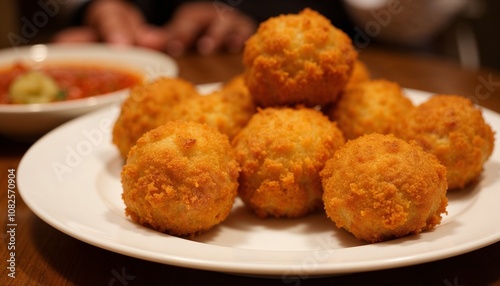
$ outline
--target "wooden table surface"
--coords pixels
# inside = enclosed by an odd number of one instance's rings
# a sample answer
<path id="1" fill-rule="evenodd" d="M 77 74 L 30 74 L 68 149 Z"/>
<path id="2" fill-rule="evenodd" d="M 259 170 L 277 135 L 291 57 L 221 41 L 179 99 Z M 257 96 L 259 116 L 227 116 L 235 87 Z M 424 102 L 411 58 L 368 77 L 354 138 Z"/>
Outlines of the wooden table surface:
<path id="1" fill-rule="evenodd" d="M 22 143 L 0 138 L 0 189 L 2 237 L 0 252 L 0 285 L 204 285 L 208 283 L 216 285 L 416 285 L 440 285 L 444 286 L 471 285 L 500 285 L 500 242 L 471 252 L 450 258 L 418 265 L 385 270 L 325 277 L 307 277 L 301 280 L 285 281 L 279 278 L 274 279 L 243 276 L 176 267 L 142 260 L 107 251 L 80 241 L 53 228 L 33 214 L 17 194 L 16 199 L 16 212 L 15 253 L 16 257 L 15 278 L 9 277 L 6 262 L 9 258 L 8 244 L 10 240 L 7 224 L 7 207 L 8 169 L 17 169 L 21 158 L 29 147 L 30 143 Z M 406 87 L 441 93 L 452 93 L 469 97 L 479 104 L 500 113 L 500 73 L 492 70 L 470 71 L 463 70 L 455 63 L 422 55 L 411 55 L 368 48 L 360 52 L 360 57 L 369 67 L 374 77 L 395 81 Z M 227 80 L 243 70 L 240 55 L 217 55 L 205 57 L 194 55 L 189 55 L 178 59 L 181 76 L 197 84 Z M 498 218 L 490 218 L 485 213 L 485 219 L 498 220 Z"/>

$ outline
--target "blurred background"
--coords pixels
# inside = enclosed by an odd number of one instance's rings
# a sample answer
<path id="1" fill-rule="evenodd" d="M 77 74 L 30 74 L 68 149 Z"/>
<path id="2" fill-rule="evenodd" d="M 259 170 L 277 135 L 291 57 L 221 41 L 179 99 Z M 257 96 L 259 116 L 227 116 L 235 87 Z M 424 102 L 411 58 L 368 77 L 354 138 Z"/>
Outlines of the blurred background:
<path id="1" fill-rule="evenodd" d="M 500 70 L 500 15 L 500 1 L 492 0 L 470 0 L 465 8 L 455 20 L 447 26 L 433 42 L 423 47 L 416 49 L 401 48 L 401 51 L 442 57 L 458 63 L 465 69 L 490 68 Z M 67 26 L 72 16 L 71 12 L 85 0 L 2 0 L 0 12 L 0 48 L 7 48 L 15 46 L 49 42 L 52 35 L 57 31 Z"/>

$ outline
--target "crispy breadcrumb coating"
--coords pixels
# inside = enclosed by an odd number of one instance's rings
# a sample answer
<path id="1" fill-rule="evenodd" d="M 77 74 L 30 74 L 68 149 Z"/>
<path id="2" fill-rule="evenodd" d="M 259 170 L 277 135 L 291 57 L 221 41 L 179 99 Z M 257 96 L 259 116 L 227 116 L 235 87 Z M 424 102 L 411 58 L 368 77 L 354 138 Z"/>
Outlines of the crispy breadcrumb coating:
<path id="1" fill-rule="evenodd" d="M 347 142 L 326 164 L 321 174 L 324 191 L 323 198 L 325 210 L 329 218 L 335 223 L 338 228 L 343 228 L 352 233 L 356 238 L 371 242 L 378 242 L 421 232 L 432 229 L 441 222 L 441 214 L 446 213 L 447 196 L 446 168 L 432 155 L 423 151 L 418 145 L 409 143 L 392 135 L 385 135 L 372 133 Z"/>
<path id="2" fill-rule="evenodd" d="M 229 214 L 237 194 L 238 185 L 237 180 L 239 167 L 227 137 L 211 127 L 193 122 L 176 122 L 172 121 L 145 133 L 131 150 L 121 174 L 123 189 L 122 197 L 126 206 L 126 214 L 136 222 L 162 232 L 178 236 L 193 236 L 206 231 L 223 221 Z"/>
<path id="3" fill-rule="evenodd" d="M 412 103 L 404 94 L 399 84 L 385 80 L 380 79 L 362 82 L 345 90 L 335 106 L 327 113 L 332 120 L 337 122 L 346 139 L 353 139 L 365 134 L 374 133 L 389 134 L 394 132 L 396 127 L 396 123 L 400 121 L 402 117 L 406 116 L 414 107 Z"/>
<path id="4" fill-rule="evenodd" d="M 135 86 L 131 90 L 129 95 L 122 105 L 120 114 L 115 123 L 113 129 L 113 142 L 119 150 L 122 157 L 125 159 L 130 149 L 144 133 L 164 123 L 158 119 L 165 113 L 168 113 L 172 107 L 187 98 L 198 96 L 198 92 L 193 84 L 185 80 L 178 78 L 165 78 L 157 78 L 155 81 Z"/>
<path id="5" fill-rule="evenodd" d="M 317 110 L 300 107 L 296 109 L 288 108 L 272 108 L 260 109 L 251 119 L 246 127 L 233 139 L 232 144 L 241 167 L 239 195 L 248 207 L 252 209 L 259 217 L 264 218 L 269 216 L 278 217 L 299 217 L 322 208 L 322 191 L 319 173 L 327 159 L 332 156 L 334 151 L 344 144 L 343 135 L 333 122 Z"/>
<path id="6" fill-rule="evenodd" d="M 237 76 L 219 90 L 217 90 L 207 95 L 193 97 L 186 99 L 180 104 L 173 106 L 169 113 L 165 113 L 160 121 L 165 122 L 171 120 L 180 120 L 193 121 L 201 123 L 205 123 L 216 128 L 221 132 L 227 135 L 230 139 L 236 135 L 247 123 L 256 110 L 254 102 L 247 89 L 241 76 Z"/>
<path id="7" fill-rule="evenodd" d="M 246 68 L 246 83 L 258 106 L 268 107 L 273 106 L 303 104 L 307 106 L 323 105 L 334 102 L 345 86 L 351 74 L 357 55 L 350 38 L 342 31 L 334 27 L 328 19 L 311 9 L 306 9 L 297 14 L 288 14 L 270 18 L 261 24 L 255 34 L 250 37 L 246 42 L 243 54 L 243 62 Z"/>
<path id="8" fill-rule="evenodd" d="M 480 110 L 469 99 L 456 95 L 436 95 L 415 108 L 398 127 L 398 136 L 407 140 L 414 140 L 426 151 L 435 155 L 447 169 L 448 184 L 450 189 L 462 188 L 479 177 L 483 169 L 484 164 L 493 152 L 494 144 L 494 134 L 491 128 L 485 121 Z"/>

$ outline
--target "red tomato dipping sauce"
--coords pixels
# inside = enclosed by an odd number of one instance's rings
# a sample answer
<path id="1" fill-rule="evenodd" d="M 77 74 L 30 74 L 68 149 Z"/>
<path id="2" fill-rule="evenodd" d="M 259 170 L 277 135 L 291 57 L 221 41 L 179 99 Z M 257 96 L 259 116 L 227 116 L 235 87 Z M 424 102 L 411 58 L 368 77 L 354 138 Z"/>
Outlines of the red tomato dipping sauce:
<path id="1" fill-rule="evenodd" d="M 29 67 L 21 63 L 16 63 L 8 68 L 0 69 L 0 104 L 11 104 L 20 102 L 13 102 L 12 97 L 9 93 L 11 90 L 11 86 L 18 78 L 31 72 L 35 72 L 40 73 L 49 78 L 54 82 L 57 87 L 57 96 L 52 101 L 57 101 L 72 100 L 100 95 L 116 91 L 130 87 L 141 82 L 142 75 L 130 71 L 103 66 L 96 65 L 71 63 L 65 64 L 58 64 L 54 63 L 45 65 L 39 69 L 33 70 Z M 26 89 L 31 92 L 29 88 Z"/>

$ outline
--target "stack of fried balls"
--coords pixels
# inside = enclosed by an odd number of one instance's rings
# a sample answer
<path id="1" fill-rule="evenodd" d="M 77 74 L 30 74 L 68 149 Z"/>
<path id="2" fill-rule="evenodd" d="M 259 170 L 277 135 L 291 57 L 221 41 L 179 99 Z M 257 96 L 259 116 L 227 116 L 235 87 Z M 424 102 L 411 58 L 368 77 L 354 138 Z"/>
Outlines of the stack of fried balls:
<path id="1" fill-rule="evenodd" d="M 280 15 L 264 21 L 246 44 L 243 54 L 244 72 L 208 95 L 200 95 L 193 84 L 181 78 L 160 78 L 134 87 L 123 104 L 113 130 L 113 141 L 125 161 L 121 175 L 126 213 L 133 221 L 164 233 L 184 237 L 192 237 L 208 231 L 224 221 L 230 214 L 235 199 L 239 197 L 250 211 L 262 219 L 302 217 L 323 210 L 336 226 L 349 232 L 358 239 L 372 243 L 393 239 L 433 229 L 440 223 L 448 205 L 447 192 L 465 187 L 479 179 L 484 164 L 492 153 L 494 145 L 494 133 L 483 117 L 481 111 L 465 98 L 457 95 L 437 95 L 415 107 L 399 84 L 383 79 L 373 79 L 366 65 L 359 60 L 350 38 L 317 12 L 306 9 L 297 14 Z"/>

